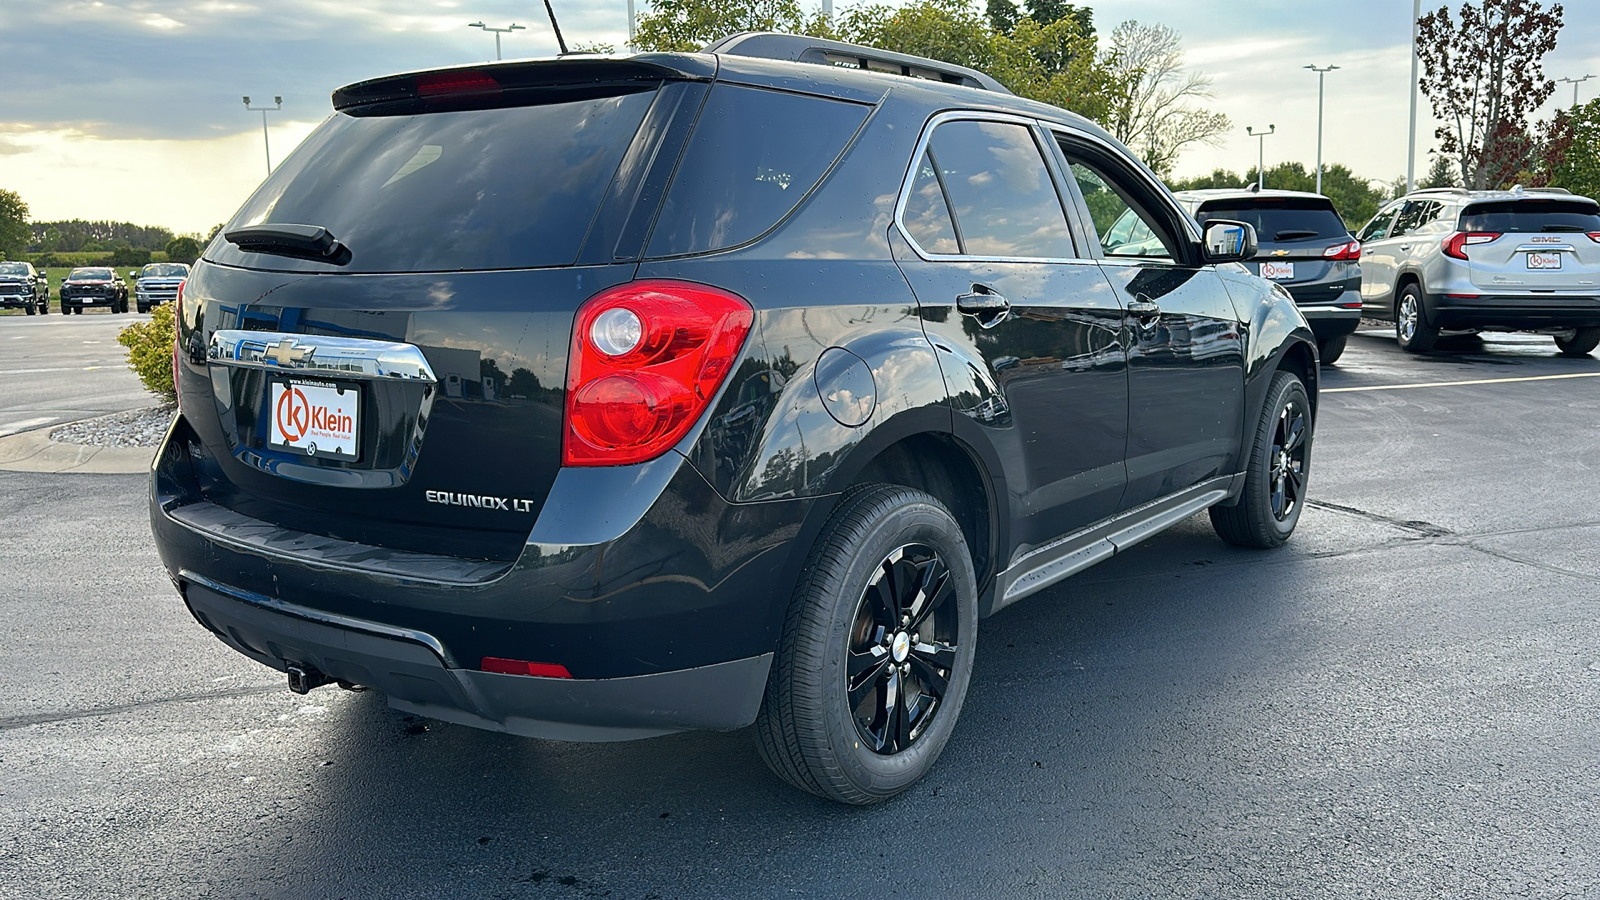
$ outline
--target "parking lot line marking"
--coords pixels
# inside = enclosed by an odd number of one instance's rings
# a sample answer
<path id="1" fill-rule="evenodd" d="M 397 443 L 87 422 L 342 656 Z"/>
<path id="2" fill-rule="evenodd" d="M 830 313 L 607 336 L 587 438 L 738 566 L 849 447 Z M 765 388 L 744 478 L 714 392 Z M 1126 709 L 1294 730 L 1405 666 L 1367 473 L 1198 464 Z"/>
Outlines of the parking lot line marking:
<path id="1" fill-rule="evenodd" d="M 1588 372 L 1553 375 L 1531 376 L 1520 377 L 1406 384 L 1374 385 L 1322 389 L 1320 393 L 1336 393 L 1410 389 L 1511 383 L 1600 377 L 1600 372 Z"/>
<path id="2" fill-rule="evenodd" d="M 0 370 L 0 375 L 40 374 L 45 373 L 76 371 L 90 371 L 105 368 L 107 366 L 95 365 L 93 366 L 82 366 L 60 367 L 25 369 L 18 369 Z"/>

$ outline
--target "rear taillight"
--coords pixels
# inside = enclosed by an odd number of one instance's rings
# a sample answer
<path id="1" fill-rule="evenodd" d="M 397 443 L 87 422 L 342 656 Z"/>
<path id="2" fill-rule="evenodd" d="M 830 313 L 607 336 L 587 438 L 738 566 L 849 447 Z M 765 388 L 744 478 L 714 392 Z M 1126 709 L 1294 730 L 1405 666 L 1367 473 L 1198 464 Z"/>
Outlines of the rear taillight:
<path id="1" fill-rule="evenodd" d="M 1593 241 L 1600 244 L 1600 232 L 1592 232 L 1588 233 L 1588 237 Z"/>
<path id="2" fill-rule="evenodd" d="M 1350 261 L 1359 259 L 1362 245 L 1358 240 L 1326 248 L 1323 253 L 1325 258 L 1334 261 Z"/>
<path id="3" fill-rule="evenodd" d="M 180 350 L 181 340 L 180 336 L 182 327 L 182 307 L 184 288 L 187 281 L 181 281 L 178 286 L 174 304 L 174 336 L 172 369 L 174 389 L 178 404 L 181 408 Z"/>
<path id="4" fill-rule="evenodd" d="M 586 301 L 577 313 L 569 362 L 563 454 L 564 464 L 574 466 L 622 465 L 646 461 L 662 454 L 679 441 L 701 415 L 733 367 L 754 318 L 748 302 L 733 293 L 694 283 L 659 280 L 635 282 L 607 289 Z"/>
<path id="5" fill-rule="evenodd" d="M 1486 244 L 1496 240 L 1502 235 L 1498 233 L 1468 232 L 1456 232 L 1445 239 L 1442 245 L 1444 254 L 1453 258 L 1464 260 L 1468 259 L 1464 248 L 1471 245 Z"/>

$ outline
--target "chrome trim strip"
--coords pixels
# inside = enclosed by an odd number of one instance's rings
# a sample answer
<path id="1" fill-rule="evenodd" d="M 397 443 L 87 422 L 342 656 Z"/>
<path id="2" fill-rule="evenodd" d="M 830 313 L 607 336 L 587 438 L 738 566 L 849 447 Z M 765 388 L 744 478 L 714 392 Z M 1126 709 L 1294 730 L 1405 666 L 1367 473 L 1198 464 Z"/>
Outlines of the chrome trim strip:
<path id="1" fill-rule="evenodd" d="M 1242 484 L 1243 475 L 1227 475 L 1213 478 L 1184 490 L 1150 501 L 1028 551 L 998 576 L 992 613 L 1129 548 L 1138 542 L 1232 496 Z"/>
<path id="2" fill-rule="evenodd" d="M 278 613 L 293 616 L 318 623 L 366 633 L 382 637 L 409 641 L 425 646 L 438 655 L 447 668 L 460 668 L 437 638 L 423 631 L 395 627 L 369 621 L 311 609 L 217 582 L 186 569 L 179 569 L 178 579 L 192 582 L 216 593 Z"/>
<path id="3" fill-rule="evenodd" d="M 207 354 L 209 363 L 234 367 L 262 369 L 304 375 L 319 375 L 362 380 L 404 380 L 437 383 L 438 379 L 420 349 L 411 344 L 329 336 L 241 330 L 217 330 L 211 337 Z"/>

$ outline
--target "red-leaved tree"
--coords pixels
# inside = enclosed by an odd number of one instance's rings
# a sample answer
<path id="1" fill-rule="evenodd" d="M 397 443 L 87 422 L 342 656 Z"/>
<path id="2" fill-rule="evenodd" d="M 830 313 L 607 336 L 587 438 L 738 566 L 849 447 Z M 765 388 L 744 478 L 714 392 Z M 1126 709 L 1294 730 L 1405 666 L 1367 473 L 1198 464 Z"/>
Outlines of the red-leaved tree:
<path id="1" fill-rule="evenodd" d="M 1464 2 L 1457 17 L 1445 6 L 1419 19 L 1418 53 L 1425 72 L 1419 86 L 1430 101 L 1436 117 L 1445 122 L 1436 132 L 1443 152 L 1459 160 L 1464 186 L 1474 189 L 1493 188 L 1527 167 L 1532 146 L 1529 118 L 1552 94 L 1556 83 L 1544 75 L 1542 59 L 1555 45 L 1563 20 L 1563 6 L 1556 2 L 1548 10 L 1533 0 L 1484 0 L 1479 4 Z"/>

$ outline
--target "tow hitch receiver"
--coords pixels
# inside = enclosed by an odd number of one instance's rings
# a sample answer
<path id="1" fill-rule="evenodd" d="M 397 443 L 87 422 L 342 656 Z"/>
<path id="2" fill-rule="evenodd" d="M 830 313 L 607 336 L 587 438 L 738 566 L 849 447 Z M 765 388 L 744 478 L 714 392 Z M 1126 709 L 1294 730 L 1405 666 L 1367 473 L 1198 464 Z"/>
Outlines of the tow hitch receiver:
<path id="1" fill-rule="evenodd" d="M 287 679 L 289 688 L 292 692 L 303 695 L 316 688 L 330 683 L 332 679 L 313 668 L 291 665 L 286 668 Z"/>

